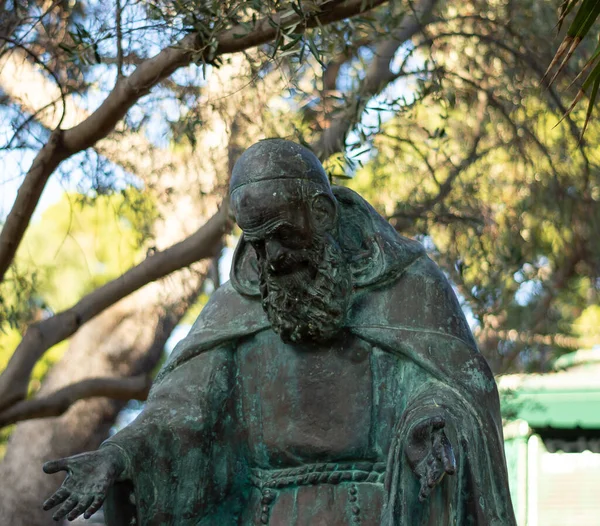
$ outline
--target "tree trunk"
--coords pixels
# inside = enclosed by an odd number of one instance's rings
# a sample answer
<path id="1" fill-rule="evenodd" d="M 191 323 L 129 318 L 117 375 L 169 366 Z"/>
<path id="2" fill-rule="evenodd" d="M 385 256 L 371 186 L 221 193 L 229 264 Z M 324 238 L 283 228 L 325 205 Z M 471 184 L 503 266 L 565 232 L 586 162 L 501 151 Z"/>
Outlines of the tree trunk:
<path id="1" fill-rule="evenodd" d="M 62 417 L 26 421 L 18 425 L 10 438 L 6 455 L 0 466 L 0 480 L 11 482 L 3 485 L 0 503 L 0 524 L 15 526 L 43 526 L 55 524 L 51 512 L 42 511 L 43 500 L 59 487 L 65 474 L 47 475 L 42 472 L 42 465 L 45 461 L 96 449 L 107 436 L 124 402 L 115 402 L 103 397 L 77 401 Z M 68 350 L 63 358 L 49 373 L 40 392 L 46 394 L 85 378 L 104 376 L 122 377 L 151 372 L 160 359 L 164 345 L 170 333 L 195 295 L 191 294 L 176 309 L 155 304 L 141 310 L 139 299 L 134 297 L 122 301 L 85 325 L 72 339 Z"/>

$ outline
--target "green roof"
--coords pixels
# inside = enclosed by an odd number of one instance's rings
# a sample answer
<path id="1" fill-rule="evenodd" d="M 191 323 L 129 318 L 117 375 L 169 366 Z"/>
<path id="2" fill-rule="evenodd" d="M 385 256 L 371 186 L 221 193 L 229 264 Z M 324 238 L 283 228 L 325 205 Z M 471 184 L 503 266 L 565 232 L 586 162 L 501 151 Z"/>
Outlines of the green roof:
<path id="1" fill-rule="evenodd" d="M 580 352 L 563 357 L 558 368 L 568 367 L 558 372 L 543 374 L 521 374 L 501 376 L 498 381 L 504 411 L 508 411 L 511 416 L 524 420 L 533 428 L 542 428 L 549 427 L 563 429 L 581 428 L 586 429 L 600 429 L 600 365 L 597 361 L 597 349 L 593 352 Z"/>
<path id="2" fill-rule="evenodd" d="M 535 390 L 521 389 L 510 395 L 506 395 L 508 402 L 518 418 L 525 420 L 533 428 L 569 428 L 600 429 L 600 386 L 595 389 L 584 388 L 580 389 L 543 389 Z"/>

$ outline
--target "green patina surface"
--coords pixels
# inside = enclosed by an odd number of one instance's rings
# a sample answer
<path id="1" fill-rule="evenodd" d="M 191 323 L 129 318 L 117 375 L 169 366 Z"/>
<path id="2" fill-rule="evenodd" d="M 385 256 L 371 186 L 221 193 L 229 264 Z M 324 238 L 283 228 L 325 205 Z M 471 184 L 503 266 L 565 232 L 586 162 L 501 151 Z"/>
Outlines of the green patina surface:
<path id="1" fill-rule="evenodd" d="M 451 285 L 420 244 L 401 236 L 365 201 L 351 190 L 331 187 L 317 158 L 305 149 L 288 141 L 272 140 L 255 145 L 244 154 L 232 172 L 233 208 L 244 234 L 234 257 L 230 281 L 215 291 L 187 337 L 179 343 L 156 378 L 143 412 L 134 422 L 109 439 L 98 452 L 66 460 L 78 472 L 66 483 L 77 496 L 93 488 L 99 471 L 110 488 L 104 508 L 109 526 L 314 526 L 514 526 L 504 455 L 498 393 L 491 371 L 478 350 Z"/>

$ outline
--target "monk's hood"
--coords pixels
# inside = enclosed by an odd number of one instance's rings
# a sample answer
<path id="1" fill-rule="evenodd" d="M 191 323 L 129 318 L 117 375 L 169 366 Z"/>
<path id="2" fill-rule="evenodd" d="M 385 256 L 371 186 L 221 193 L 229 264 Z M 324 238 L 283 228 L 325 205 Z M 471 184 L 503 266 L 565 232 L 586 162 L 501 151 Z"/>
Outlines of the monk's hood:
<path id="1" fill-rule="evenodd" d="M 380 215 L 361 197 L 355 192 L 347 188 L 333 186 L 332 191 L 338 203 L 339 223 L 338 241 L 344 253 L 348 258 L 353 278 L 353 285 L 355 289 L 371 286 L 395 276 L 425 252 L 423 248 L 418 242 L 399 235 L 384 218 Z M 236 291 L 247 297 L 260 297 L 258 270 L 255 251 L 242 235 L 234 254 L 230 277 L 231 284 Z"/>
<path id="2" fill-rule="evenodd" d="M 157 383 L 169 372 L 192 357 L 223 343 L 259 332 L 271 326 L 261 306 L 256 256 L 252 247 L 242 236 L 235 252 L 229 281 L 215 291 L 185 339 L 178 344 L 157 377 Z M 365 200 L 352 190 L 341 187 L 332 187 L 339 205 L 340 223 L 339 243 L 347 254 L 352 254 L 350 265 L 353 277 L 354 296 L 360 296 L 363 291 L 395 280 L 410 266 L 426 254 L 420 243 L 399 235 L 384 218 L 377 213 Z M 352 312 L 347 323 L 353 324 Z"/>

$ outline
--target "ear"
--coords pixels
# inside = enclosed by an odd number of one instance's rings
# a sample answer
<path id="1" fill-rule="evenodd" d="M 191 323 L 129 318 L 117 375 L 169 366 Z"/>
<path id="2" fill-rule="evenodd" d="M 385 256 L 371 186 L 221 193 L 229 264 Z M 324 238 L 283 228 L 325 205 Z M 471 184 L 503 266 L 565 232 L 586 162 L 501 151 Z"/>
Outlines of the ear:
<path id="1" fill-rule="evenodd" d="M 326 232 L 332 230 L 336 223 L 337 215 L 337 209 L 336 202 L 329 196 L 322 194 L 313 197 L 311 204 L 311 212 L 315 224 L 315 228 L 320 232 Z"/>
<path id="2" fill-rule="evenodd" d="M 234 253 L 230 275 L 230 280 L 233 287 L 241 294 L 249 296 L 260 296 L 256 254 L 253 248 L 245 239 L 244 235 L 242 234 Z"/>

